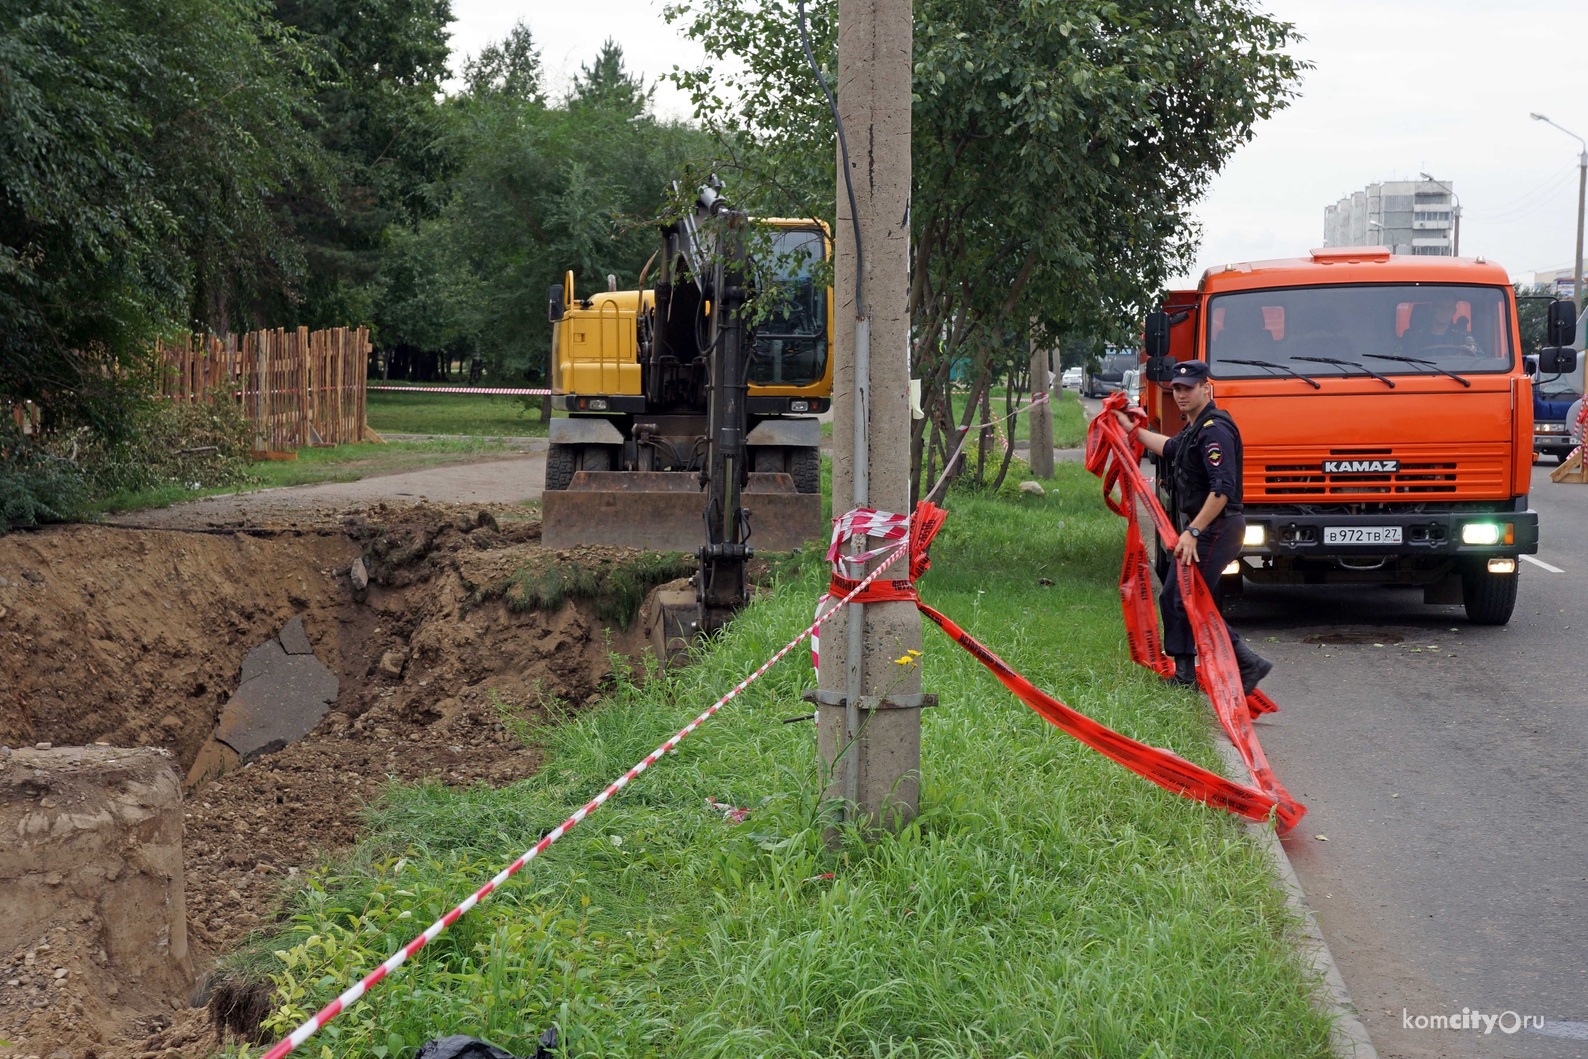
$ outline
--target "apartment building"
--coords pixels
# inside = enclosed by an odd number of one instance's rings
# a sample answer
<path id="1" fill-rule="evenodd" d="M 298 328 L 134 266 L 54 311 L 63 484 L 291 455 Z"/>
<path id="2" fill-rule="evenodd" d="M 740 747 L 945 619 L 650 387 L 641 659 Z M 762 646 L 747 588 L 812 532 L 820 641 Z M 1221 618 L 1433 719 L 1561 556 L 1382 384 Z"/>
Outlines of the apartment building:
<path id="1" fill-rule="evenodd" d="M 1408 180 L 1369 184 L 1364 190 L 1354 193 L 1325 208 L 1324 247 L 1386 246 L 1395 254 L 1437 256 L 1451 256 L 1456 250 L 1459 239 L 1459 209 L 1450 181 Z"/>

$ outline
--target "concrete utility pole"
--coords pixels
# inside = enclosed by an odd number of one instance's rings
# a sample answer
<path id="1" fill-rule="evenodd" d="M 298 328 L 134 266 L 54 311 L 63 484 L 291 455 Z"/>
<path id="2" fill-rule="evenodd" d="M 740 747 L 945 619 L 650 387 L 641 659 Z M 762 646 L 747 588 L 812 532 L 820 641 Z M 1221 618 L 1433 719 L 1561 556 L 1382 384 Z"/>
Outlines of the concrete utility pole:
<path id="1" fill-rule="evenodd" d="M 1050 403 L 1033 406 L 1029 422 L 1030 445 L 1029 463 L 1035 478 L 1050 479 L 1054 473 L 1052 415 Z M 1040 348 L 1034 337 L 1031 342 L 1030 374 L 1031 378 L 1031 397 L 1034 402 L 1040 395 L 1050 393 L 1049 371 L 1048 367 L 1049 353 L 1046 348 Z"/>
<path id="2" fill-rule="evenodd" d="M 1588 301 L 1583 290 L 1583 261 L 1585 208 L 1588 204 L 1588 141 L 1538 113 L 1531 113 L 1532 120 L 1542 121 L 1578 140 L 1581 148 L 1579 159 L 1579 195 L 1575 252 L 1573 260 L 1573 300 L 1577 311 L 1581 313 Z"/>
<path id="3" fill-rule="evenodd" d="M 856 206 L 852 214 L 840 156 L 835 237 L 835 334 L 833 507 L 836 514 L 856 505 L 901 513 L 909 511 L 910 410 L 909 406 L 908 215 L 911 174 L 912 0 L 839 0 L 838 108 L 849 148 L 849 177 Z M 919 667 L 894 662 L 921 645 L 921 619 L 912 602 L 904 601 L 850 607 L 830 623 L 831 632 L 823 636 L 819 680 L 819 752 L 831 778 L 826 795 L 845 799 L 848 818 L 896 829 L 918 812 L 921 697 Z M 860 228 L 863 306 L 856 305 L 857 252 L 853 219 Z M 898 560 L 881 577 L 907 578 L 907 559 Z"/>

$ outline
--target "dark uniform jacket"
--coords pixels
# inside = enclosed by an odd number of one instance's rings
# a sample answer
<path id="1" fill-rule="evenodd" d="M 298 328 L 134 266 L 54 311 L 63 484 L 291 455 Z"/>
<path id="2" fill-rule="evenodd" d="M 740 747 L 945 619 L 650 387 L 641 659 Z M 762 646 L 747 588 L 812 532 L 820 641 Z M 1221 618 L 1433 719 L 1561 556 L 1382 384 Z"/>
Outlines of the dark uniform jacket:
<path id="1" fill-rule="evenodd" d="M 1228 502 L 1220 516 L 1242 514 L 1242 449 L 1239 431 L 1231 417 L 1210 401 L 1193 420 L 1165 444 L 1164 457 L 1173 470 L 1176 497 L 1179 510 L 1192 517 L 1200 511 L 1210 492 L 1228 497 Z"/>

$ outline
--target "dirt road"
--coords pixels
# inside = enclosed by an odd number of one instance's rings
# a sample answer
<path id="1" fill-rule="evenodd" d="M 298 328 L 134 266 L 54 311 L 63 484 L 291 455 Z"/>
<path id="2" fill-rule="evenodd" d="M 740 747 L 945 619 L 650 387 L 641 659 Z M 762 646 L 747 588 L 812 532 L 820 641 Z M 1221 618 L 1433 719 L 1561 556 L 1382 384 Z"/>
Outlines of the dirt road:
<path id="1" fill-rule="evenodd" d="M 351 507 L 374 503 L 403 504 L 425 502 L 463 505 L 516 504 L 540 498 L 544 481 L 545 458 L 543 453 L 505 455 L 488 461 L 443 465 L 416 471 L 362 478 L 358 481 L 283 487 L 209 497 L 160 509 L 131 512 L 110 519 L 113 524 L 167 527 L 250 524 L 310 523 L 333 517 Z"/>

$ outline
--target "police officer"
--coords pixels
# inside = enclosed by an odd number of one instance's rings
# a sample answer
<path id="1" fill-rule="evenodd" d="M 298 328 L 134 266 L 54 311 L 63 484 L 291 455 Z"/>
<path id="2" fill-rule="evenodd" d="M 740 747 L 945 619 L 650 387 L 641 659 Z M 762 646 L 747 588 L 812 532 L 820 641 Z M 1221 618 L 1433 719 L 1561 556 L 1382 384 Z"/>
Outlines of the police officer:
<path id="1" fill-rule="evenodd" d="M 1163 456 L 1171 469 L 1178 508 L 1188 521 L 1173 551 L 1178 562 L 1197 565 L 1218 606 L 1222 570 L 1237 557 L 1243 542 L 1245 525 L 1242 504 L 1242 447 L 1238 428 L 1228 413 L 1216 407 L 1206 362 L 1191 360 L 1175 365 L 1170 385 L 1176 405 L 1187 418 L 1187 425 L 1173 438 L 1141 428 L 1121 412 L 1120 419 L 1150 451 Z M 1196 646 L 1176 576 L 1165 577 L 1159 601 L 1163 621 L 1165 650 L 1175 658 L 1174 684 L 1194 687 L 1197 683 L 1195 669 Z M 1273 666 L 1254 652 L 1225 624 L 1240 670 L 1244 693 L 1249 695 Z"/>

